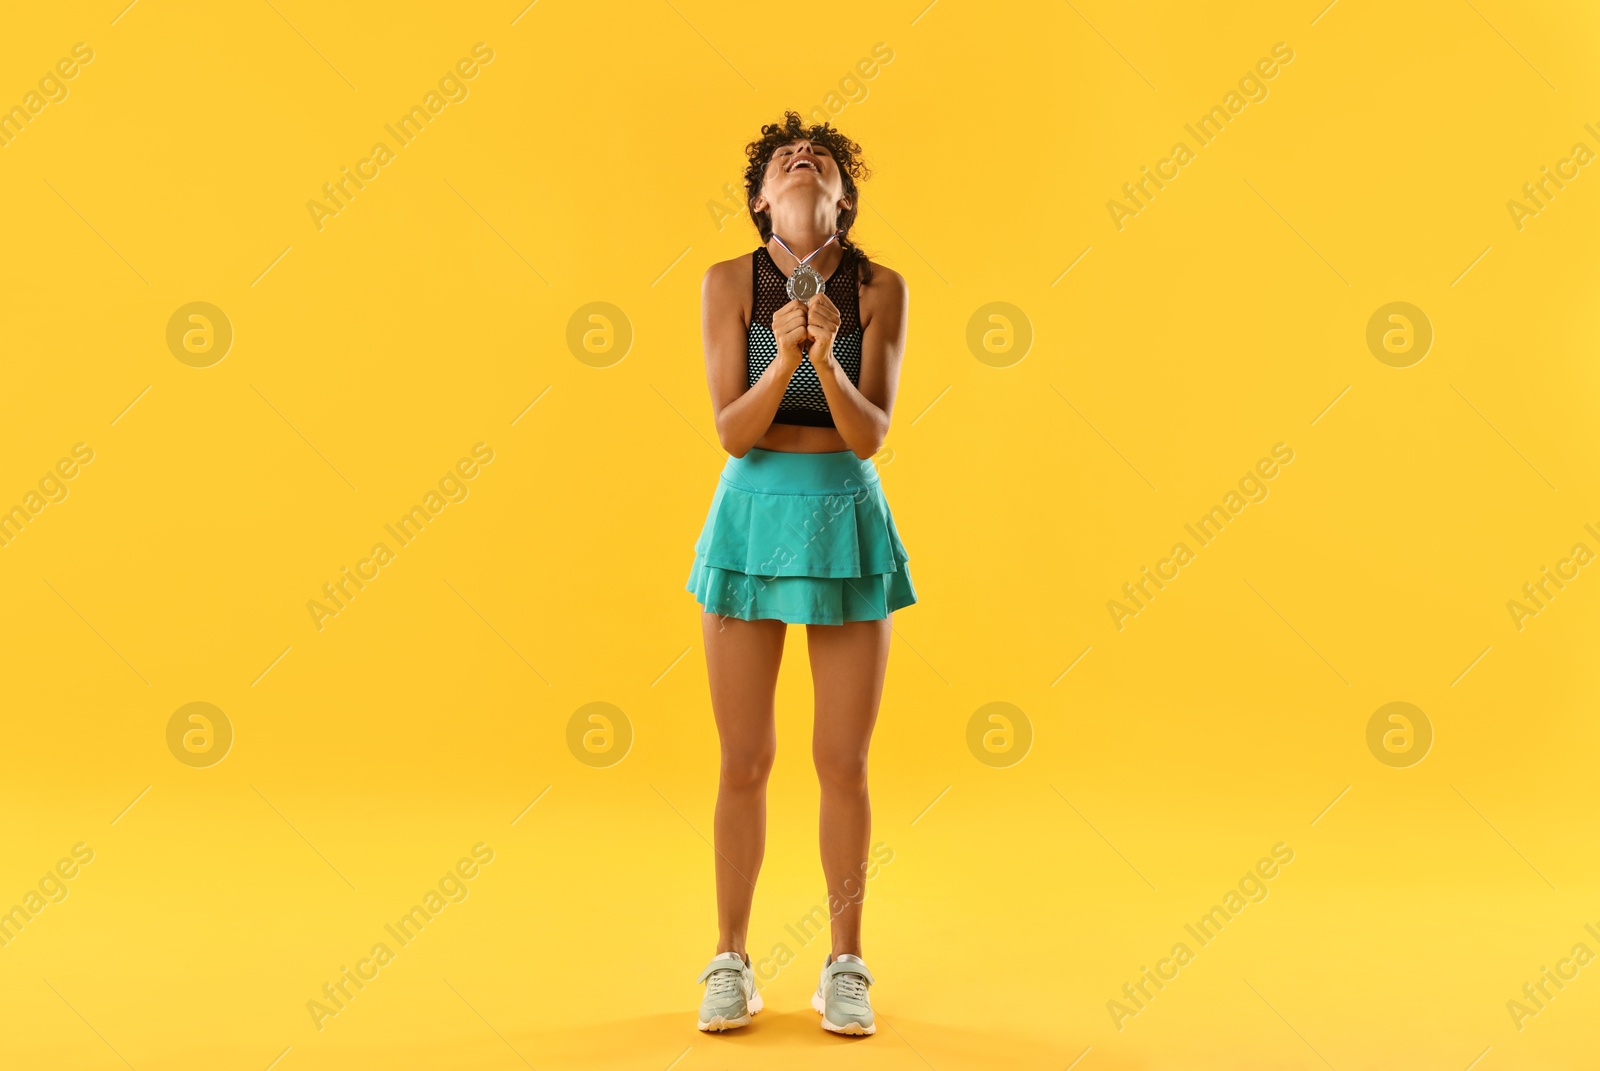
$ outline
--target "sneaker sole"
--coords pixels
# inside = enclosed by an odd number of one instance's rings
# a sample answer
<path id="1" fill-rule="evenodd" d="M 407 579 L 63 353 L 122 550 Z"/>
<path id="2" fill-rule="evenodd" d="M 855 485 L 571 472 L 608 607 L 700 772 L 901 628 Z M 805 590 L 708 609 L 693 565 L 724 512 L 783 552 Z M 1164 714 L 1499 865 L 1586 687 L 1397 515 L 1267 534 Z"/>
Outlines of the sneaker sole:
<path id="1" fill-rule="evenodd" d="M 834 1024 L 826 1018 L 825 1003 L 819 994 L 813 993 L 811 1000 L 811 1004 L 814 1010 L 822 1016 L 821 1025 L 826 1030 L 837 1034 L 855 1036 L 867 1036 L 875 1034 L 876 1030 L 875 1024 L 865 1026 L 855 1023 L 849 1023 L 842 1026 Z"/>
<path id="2" fill-rule="evenodd" d="M 732 1019 L 716 1016 L 709 1021 L 697 1021 L 697 1028 L 704 1032 L 720 1032 L 745 1026 L 750 1024 L 753 1015 L 760 1012 L 764 1006 L 760 993 L 756 992 L 748 1003 L 748 1014 L 742 1017 Z"/>

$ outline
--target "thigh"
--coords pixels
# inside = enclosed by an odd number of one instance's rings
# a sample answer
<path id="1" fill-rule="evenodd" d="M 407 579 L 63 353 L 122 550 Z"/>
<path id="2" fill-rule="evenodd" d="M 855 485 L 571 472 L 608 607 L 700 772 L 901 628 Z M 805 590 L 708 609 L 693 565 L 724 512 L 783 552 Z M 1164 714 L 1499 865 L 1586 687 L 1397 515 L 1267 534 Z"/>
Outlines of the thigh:
<path id="1" fill-rule="evenodd" d="M 775 741 L 774 708 L 776 687 L 787 625 L 777 620 L 747 621 L 711 613 L 701 614 L 713 711 L 724 753 L 754 754 L 771 749 Z"/>
<path id="2" fill-rule="evenodd" d="M 808 625 L 808 644 L 815 697 L 814 749 L 819 758 L 864 759 L 881 700 L 891 633 L 889 619 L 830 625 Z"/>

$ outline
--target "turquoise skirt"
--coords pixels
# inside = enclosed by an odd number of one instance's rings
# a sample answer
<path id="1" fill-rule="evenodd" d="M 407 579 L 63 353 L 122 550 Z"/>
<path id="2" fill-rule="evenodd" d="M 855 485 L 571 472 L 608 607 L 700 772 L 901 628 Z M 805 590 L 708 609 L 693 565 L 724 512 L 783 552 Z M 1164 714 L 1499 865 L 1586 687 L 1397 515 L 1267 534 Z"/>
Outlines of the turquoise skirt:
<path id="1" fill-rule="evenodd" d="M 729 457 L 723 469 L 699 538 L 687 587 L 706 612 L 747 620 L 770 619 L 803 624 L 830 624 L 879 619 L 918 600 L 907 567 L 908 560 L 873 464 L 847 451 L 810 454 L 752 449 L 741 458 Z"/>

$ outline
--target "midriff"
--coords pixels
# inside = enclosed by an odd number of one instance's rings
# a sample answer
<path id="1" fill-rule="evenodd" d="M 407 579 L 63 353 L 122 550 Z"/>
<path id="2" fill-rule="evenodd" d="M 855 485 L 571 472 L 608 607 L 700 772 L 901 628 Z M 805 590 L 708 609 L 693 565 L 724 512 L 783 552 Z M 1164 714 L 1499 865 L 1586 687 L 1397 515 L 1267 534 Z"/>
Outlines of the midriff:
<path id="1" fill-rule="evenodd" d="M 774 423 L 754 446 L 766 450 L 802 453 L 819 453 L 845 451 L 849 448 L 836 428 L 780 424 Z"/>

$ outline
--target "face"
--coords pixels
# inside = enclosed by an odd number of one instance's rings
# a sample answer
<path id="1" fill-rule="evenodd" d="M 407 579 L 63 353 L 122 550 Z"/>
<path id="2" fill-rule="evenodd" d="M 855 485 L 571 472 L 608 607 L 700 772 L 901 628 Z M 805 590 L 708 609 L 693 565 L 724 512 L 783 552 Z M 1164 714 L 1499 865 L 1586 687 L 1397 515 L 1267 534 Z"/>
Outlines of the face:
<path id="1" fill-rule="evenodd" d="M 761 193 L 756 205 L 757 211 L 771 211 L 771 205 L 789 196 L 820 197 L 843 208 L 849 206 L 844 194 L 841 172 L 836 160 L 826 146 L 801 139 L 778 148 L 766 167 Z"/>

